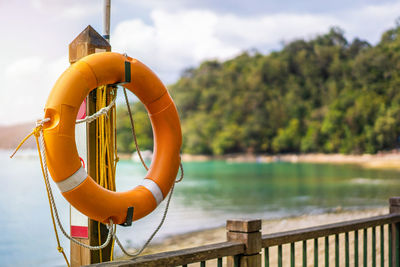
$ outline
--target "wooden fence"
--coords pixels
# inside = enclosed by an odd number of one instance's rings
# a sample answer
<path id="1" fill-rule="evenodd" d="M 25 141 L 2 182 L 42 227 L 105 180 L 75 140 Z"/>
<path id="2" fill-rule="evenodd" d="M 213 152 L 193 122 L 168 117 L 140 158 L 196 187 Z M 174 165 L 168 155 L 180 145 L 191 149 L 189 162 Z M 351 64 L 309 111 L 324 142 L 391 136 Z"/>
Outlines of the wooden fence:
<path id="1" fill-rule="evenodd" d="M 91 266 L 170 266 L 198 266 L 202 267 L 209 266 L 247 267 L 292 266 L 359 266 L 400 266 L 400 197 L 394 197 L 389 200 L 389 214 L 367 218 L 290 231 L 271 234 L 261 235 L 261 220 L 227 220 L 227 242 L 168 252 L 142 256 L 132 260 L 111 262 L 96 264 Z"/>

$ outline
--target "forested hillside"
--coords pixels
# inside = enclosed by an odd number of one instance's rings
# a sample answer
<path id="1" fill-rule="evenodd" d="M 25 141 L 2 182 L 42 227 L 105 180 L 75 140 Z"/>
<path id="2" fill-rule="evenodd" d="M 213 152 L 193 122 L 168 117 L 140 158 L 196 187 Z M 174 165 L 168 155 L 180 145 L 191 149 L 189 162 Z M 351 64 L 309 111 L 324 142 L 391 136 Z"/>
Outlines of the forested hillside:
<path id="1" fill-rule="evenodd" d="M 371 46 L 368 42 L 357 39 L 347 41 L 341 29 L 333 28 L 326 34 L 310 40 L 298 40 L 285 45 L 282 50 L 265 55 L 255 52 L 246 52 L 233 59 L 223 62 L 214 60 L 203 62 L 199 67 L 185 70 L 178 82 L 168 87 L 176 103 L 181 117 L 183 134 L 183 152 L 193 154 L 220 154 L 241 152 L 262 153 L 310 152 L 341 153 L 375 153 L 381 150 L 396 148 L 399 144 L 400 123 L 400 26 L 385 32 L 376 46 Z M 141 103 L 135 103 L 133 109 L 136 122 L 139 143 L 143 149 L 152 149 L 151 127 L 144 109 Z M 125 108 L 118 108 L 118 149 L 125 152 L 133 150 L 129 121 Z"/>

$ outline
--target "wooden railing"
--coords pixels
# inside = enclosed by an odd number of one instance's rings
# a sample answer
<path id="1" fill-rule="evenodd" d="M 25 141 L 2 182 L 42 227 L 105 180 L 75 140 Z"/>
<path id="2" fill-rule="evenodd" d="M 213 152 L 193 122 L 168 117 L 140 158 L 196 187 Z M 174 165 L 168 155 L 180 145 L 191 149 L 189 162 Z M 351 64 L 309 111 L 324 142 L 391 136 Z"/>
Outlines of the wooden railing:
<path id="1" fill-rule="evenodd" d="M 226 266 L 231 267 L 244 266 L 253 267 L 266 266 L 327 266 L 400 266 L 400 197 L 390 198 L 390 213 L 385 215 L 349 221 L 272 234 L 261 235 L 261 220 L 227 220 L 227 242 L 168 252 L 142 256 L 132 260 L 102 263 L 91 266 L 185 266 L 194 263 L 201 267 L 210 266 Z M 301 264 L 295 262 L 301 257 Z M 263 255 L 264 261 L 260 260 Z"/>
<path id="2" fill-rule="evenodd" d="M 282 267 L 282 247 L 287 243 L 290 247 L 290 266 L 295 266 L 296 260 L 296 242 L 301 242 L 302 260 L 302 266 L 307 266 L 308 253 L 307 246 L 307 240 L 312 241 L 313 266 L 318 266 L 319 262 L 324 262 L 324 266 L 329 266 L 331 262 L 333 266 L 373 266 L 377 266 L 377 256 L 379 256 L 380 266 L 391 266 L 392 261 L 388 260 L 392 257 L 393 245 L 392 239 L 393 229 L 393 225 L 398 229 L 400 221 L 400 214 L 388 214 L 369 218 L 326 225 L 291 231 L 265 235 L 262 236 L 262 246 L 264 249 L 265 261 L 265 265 L 269 267 L 270 259 L 270 248 L 277 246 L 277 265 Z M 399 250 L 397 245 L 394 256 L 395 262 L 399 262 Z M 362 248 L 358 246 L 361 238 L 360 231 L 362 231 Z M 331 256 L 330 252 L 334 246 L 334 261 Z M 333 237 L 334 243 L 330 242 L 330 237 Z M 377 236 L 380 242 L 377 247 Z M 351 251 L 350 244 L 351 240 L 353 244 Z M 323 258 L 320 258 L 320 254 L 323 254 Z M 322 240 L 324 245 L 320 246 Z M 377 227 L 379 227 L 378 235 L 377 232 Z M 359 257 L 362 253 L 362 259 Z M 341 242 L 344 246 L 340 246 Z M 398 240 L 398 235 L 395 239 Z"/>

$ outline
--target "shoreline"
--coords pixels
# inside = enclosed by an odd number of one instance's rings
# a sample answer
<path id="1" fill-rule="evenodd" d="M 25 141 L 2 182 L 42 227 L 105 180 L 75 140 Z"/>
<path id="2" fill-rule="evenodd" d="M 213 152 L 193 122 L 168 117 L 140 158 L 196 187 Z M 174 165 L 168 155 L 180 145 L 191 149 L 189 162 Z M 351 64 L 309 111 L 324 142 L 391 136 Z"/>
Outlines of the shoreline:
<path id="1" fill-rule="evenodd" d="M 268 234 L 301 229 L 321 225 L 364 218 L 386 214 L 389 212 L 388 207 L 382 207 L 378 208 L 369 208 L 351 211 L 347 210 L 337 210 L 336 212 L 332 212 L 319 214 L 306 214 L 298 216 L 267 220 L 262 220 L 262 234 Z M 150 244 L 148 248 L 146 248 L 142 255 L 152 254 L 189 248 L 217 243 L 226 241 L 226 231 L 225 227 L 218 227 L 216 228 L 208 229 L 182 234 L 171 236 L 166 238 L 161 242 Z M 128 259 L 120 254 L 115 257 L 119 260 Z M 127 250 L 133 252 L 132 248 Z"/>
<path id="2" fill-rule="evenodd" d="M 349 155 L 341 154 L 327 154 L 319 153 L 297 154 L 278 154 L 274 155 L 260 154 L 249 154 L 243 153 L 220 155 L 222 156 L 181 154 L 182 162 L 200 162 L 216 160 L 234 163 L 271 163 L 278 162 L 301 163 L 332 164 L 348 164 L 359 165 L 360 167 L 372 169 L 381 169 L 400 170 L 400 150 L 394 150 L 392 151 L 382 152 L 375 154 Z M 36 150 L 30 149 L 22 149 L 17 156 L 22 156 L 27 157 L 32 155 L 36 157 Z M 119 153 L 118 155 L 119 159 L 126 160 L 131 160 L 132 153 Z M 2 152 L 12 153 L 12 149 L 0 149 Z"/>
<path id="3" fill-rule="evenodd" d="M 309 163 L 332 164 L 351 164 L 360 165 L 361 167 L 375 169 L 389 169 L 400 170 L 400 152 L 396 150 L 392 151 L 374 154 L 350 155 L 340 154 L 324 154 L 320 153 L 300 154 L 286 154 L 268 155 L 260 154 L 262 155 L 248 154 L 231 154 L 219 156 L 199 155 L 182 154 L 182 161 L 187 162 L 194 162 L 216 160 L 220 160 L 237 163 L 251 162 L 264 163 L 280 162 L 299 163 Z"/>

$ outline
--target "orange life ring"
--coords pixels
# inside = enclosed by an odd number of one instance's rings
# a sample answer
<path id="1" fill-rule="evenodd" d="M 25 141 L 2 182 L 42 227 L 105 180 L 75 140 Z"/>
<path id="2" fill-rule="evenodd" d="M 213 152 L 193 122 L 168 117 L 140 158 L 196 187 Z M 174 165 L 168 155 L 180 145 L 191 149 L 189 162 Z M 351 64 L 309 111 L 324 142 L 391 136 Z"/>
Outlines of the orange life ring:
<path id="1" fill-rule="evenodd" d="M 127 223 L 141 218 L 152 212 L 167 195 L 175 181 L 180 162 L 180 150 L 182 139 L 179 117 L 175 105 L 166 88 L 155 74 L 146 66 L 137 60 L 114 52 L 106 52 L 89 55 L 83 58 L 69 67 L 58 79 L 49 96 L 45 108 L 45 117 L 51 120 L 43 125 L 43 133 L 46 146 L 47 162 L 48 168 L 53 179 L 68 202 L 84 214 L 93 219 L 105 223 L 109 223 L 109 219 L 118 224 Z M 115 192 L 105 189 L 99 185 L 89 176 L 81 165 L 75 142 L 75 121 L 79 107 L 90 91 L 101 85 L 111 84 L 124 83 L 124 86 L 136 95 L 146 107 L 152 124 L 154 139 L 154 155 L 150 168 L 141 185 L 125 192 Z M 134 210 L 132 219 L 127 218 L 127 212 L 132 206 Z"/>

